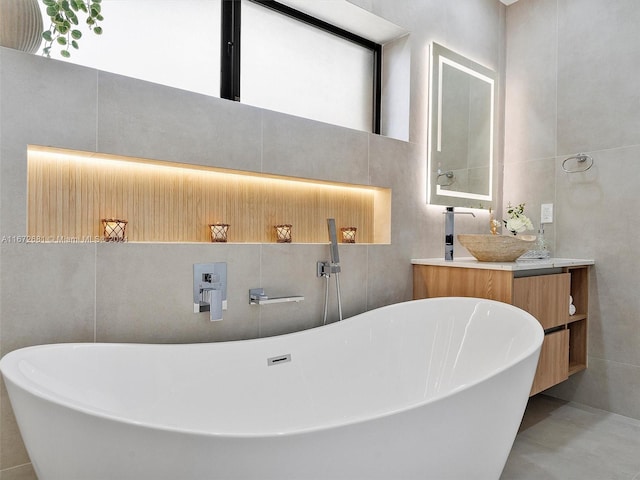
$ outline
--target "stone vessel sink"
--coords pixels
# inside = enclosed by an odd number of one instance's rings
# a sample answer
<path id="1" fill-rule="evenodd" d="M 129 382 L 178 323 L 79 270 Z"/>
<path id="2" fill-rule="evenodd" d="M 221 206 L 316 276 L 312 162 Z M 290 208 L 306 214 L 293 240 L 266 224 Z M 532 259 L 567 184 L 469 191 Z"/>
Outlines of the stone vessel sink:
<path id="1" fill-rule="evenodd" d="M 536 237 L 535 235 L 523 235 L 519 236 L 507 235 L 477 234 L 458 234 L 457 237 L 460 244 L 466 248 L 478 261 L 485 262 L 511 262 L 515 260 L 533 247 Z"/>

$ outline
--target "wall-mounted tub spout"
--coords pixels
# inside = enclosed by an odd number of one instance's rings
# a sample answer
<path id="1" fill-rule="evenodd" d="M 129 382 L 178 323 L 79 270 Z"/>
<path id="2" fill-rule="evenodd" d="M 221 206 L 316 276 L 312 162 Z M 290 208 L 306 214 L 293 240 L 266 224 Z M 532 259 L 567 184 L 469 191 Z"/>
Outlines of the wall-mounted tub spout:
<path id="1" fill-rule="evenodd" d="M 249 289 L 249 304 L 254 305 L 262 305 L 278 303 L 283 303 L 294 302 L 298 303 L 304 300 L 304 296 L 292 295 L 294 296 L 282 296 L 274 297 L 266 295 L 266 294 L 263 288 Z"/>

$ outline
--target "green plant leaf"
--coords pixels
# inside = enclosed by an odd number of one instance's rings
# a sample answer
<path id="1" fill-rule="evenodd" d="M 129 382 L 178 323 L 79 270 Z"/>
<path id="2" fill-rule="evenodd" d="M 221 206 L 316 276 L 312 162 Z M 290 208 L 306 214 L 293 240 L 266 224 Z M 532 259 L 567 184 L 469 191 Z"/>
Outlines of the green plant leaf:
<path id="1" fill-rule="evenodd" d="M 78 40 L 83 37 L 82 31 L 72 27 L 80 23 L 80 11 L 85 13 L 84 18 L 89 28 L 99 35 L 103 33 L 102 27 L 98 26 L 97 22 L 104 20 L 101 6 L 102 0 L 39 0 L 45 5 L 47 14 L 50 18 L 52 22 L 50 28 L 41 34 L 42 38 L 49 44 L 43 50 L 43 55 L 50 56 L 51 50 L 51 44 L 55 42 L 63 47 L 59 53 L 64 57 L 68 59 L 71 55 L 69 51 L 71 47 L 78 50 L 79 46 Z"/>
<path id="2" fill-rule="evenodd" d="M 71 22 L 75 25 L 78 25 L 78 18 L 76 14 L 72 11 L 68 11 L 67 14 L 67 16 Z"/>

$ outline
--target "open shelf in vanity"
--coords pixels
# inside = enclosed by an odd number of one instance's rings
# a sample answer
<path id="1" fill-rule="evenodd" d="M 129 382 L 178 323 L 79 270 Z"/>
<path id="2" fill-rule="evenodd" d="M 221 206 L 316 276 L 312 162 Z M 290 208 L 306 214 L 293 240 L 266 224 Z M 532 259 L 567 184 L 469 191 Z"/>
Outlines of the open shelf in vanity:
<path id="1" fill-rule="evenodd" d="M 545 337 L 531 393 L 533 395 L 565 380 L 571 375 L 587 368 L 587 336 L 588 314 L 589 270 L 594 260 L 561 259 L 555 258 L 543 261 L 498 263 L 478 261 L 472 258 L 465 258 L 448 262 L 441 259 L 413 259 L 413 299 L 449 296 L 474 297 L 491 299 L 515 305 L 529 312 L 538 319 L 545 331 Z M 575 307 L 575 314 L 569 311 L 570 297 Z"/>

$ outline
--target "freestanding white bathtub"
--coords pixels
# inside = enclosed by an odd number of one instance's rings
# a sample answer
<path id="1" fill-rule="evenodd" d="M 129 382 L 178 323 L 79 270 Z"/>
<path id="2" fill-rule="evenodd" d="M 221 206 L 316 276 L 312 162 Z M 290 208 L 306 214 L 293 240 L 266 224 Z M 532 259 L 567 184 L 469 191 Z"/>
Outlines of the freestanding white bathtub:
<path id="1" fill-rule="evenodd" d="M 443 298 L 407 302 L 377 309 L 328 326 L 282 336 L 235 342 L 181 345 L 100 344 L 61 344 L 31 347 L 8 353 L 0 364 L 22 435 L 39 480 L 253 479 L 302 480 L 499 479 L 527 403 L 543 337 L 541 326 L 530 314 L 504 303 L 468 298 Z"/>

